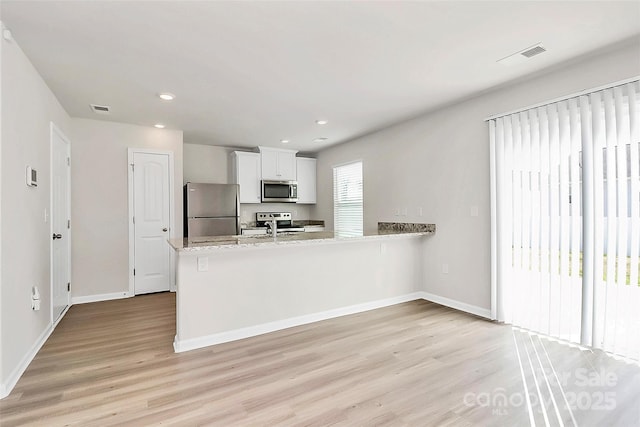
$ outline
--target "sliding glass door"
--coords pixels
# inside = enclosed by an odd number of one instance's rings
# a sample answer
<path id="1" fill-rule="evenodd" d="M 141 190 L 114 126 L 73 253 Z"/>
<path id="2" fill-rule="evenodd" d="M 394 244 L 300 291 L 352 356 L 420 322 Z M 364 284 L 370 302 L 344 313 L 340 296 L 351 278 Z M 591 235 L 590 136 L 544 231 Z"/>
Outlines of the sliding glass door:
<path id="1" fill-rule="evenodd" d="M 492 270 L 493 315 L 496 319 L 562 339 L 593 346 L 634 359 L 640 359 L 640 285 L 638 272 L 640 244 L 640 116 L 640 86 L 638 80 L 495 118 L 490 120 L 492 175 Z"/>

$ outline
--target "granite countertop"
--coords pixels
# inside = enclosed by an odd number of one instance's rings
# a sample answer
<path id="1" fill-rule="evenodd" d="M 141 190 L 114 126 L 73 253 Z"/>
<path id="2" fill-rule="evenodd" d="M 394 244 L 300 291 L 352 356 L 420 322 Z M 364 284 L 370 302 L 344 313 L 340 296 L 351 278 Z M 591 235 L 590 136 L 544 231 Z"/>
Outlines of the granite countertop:
<path id="1" fill-rule="evenodd" d="M 330 242 L 356 241 L 361 240 L 415 237 L 430 235 L 435 232 L 435 224 L 416 224 L 395 226 L 402 223 L 379 223 L 379 230 L 371 232 L 366 232 L 361 236 L 341 236 L 331 232 L 319 232 L 309 233 L 299 232 L 278 234 L 275 239 L 271 236 L 226 236 L 204 237 L 190 241 L 186 239 L 170 239 L 169 244 L 177 251 L 200 251 L 221 249 L 257 247 L 266 247 L 278 245 L 288 245 L 306 243 Z"/>

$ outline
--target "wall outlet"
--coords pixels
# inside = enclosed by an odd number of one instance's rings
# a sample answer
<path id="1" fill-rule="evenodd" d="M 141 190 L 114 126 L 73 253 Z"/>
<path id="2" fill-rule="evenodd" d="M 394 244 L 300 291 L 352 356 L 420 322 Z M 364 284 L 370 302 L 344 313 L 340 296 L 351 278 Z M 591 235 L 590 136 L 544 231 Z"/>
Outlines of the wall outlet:
<path id="1" fill-rule="evenodd" d="M 395 216 L 400 216 L 400 210 L 401 209 L 397 208 L 395 210 Z"/>
<path id="2" fill-rule="evenodd" d="M 449 272 L 449 265 L 447 264 L 442 264 L 442 274 L 448 274 Z"/>
<path id="3" fill-rule="evenodd" d="M 208 271 L 208 257 L 197 257 L 197 271 L 200 272 L 204 272 Z"/>
<path id="4" fill-rule="evenodd" d="M 41 310 L 40 309 L 40 294 L 37 286 L 34 286 L 32 289 L 31 302 L 31 306 L 32 310 L 37 311 Z"/>
<path id="5" fill-rule="evenodd" d="M 380 246 L 380 252 L 381 254 L 385 254 L 386 252 L 386 245 L 385 243 L 381 243 Z"/>
<path id="6" fill-rule="evenodd" d="M 408 214 L 408 209 L 409 208 L 405 207 L 403 208 L 402 209 L 402 216 L 407 216 Z"/>
<path id="7" fill-rule="evenodd" d="M 417 210 L 418 216 L 422 217 L 423 215 L 423 209 L 422 207 L 418 207 Z"/>

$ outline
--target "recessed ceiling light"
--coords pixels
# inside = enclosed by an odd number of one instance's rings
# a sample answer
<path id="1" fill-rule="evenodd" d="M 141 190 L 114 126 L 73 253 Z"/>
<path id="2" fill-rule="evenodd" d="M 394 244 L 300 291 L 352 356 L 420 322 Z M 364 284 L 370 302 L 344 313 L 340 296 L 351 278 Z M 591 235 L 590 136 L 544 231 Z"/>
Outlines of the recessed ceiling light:
<path id="1" fill-rule="evenodd" d="M 158 96 L 163 100 L 167 101 L 171 101 L 175 99 L 175 95 L 171 93 L 160 93 Z"/>
<path id="2" fill-rule="evenodd" d="M 324 142 L 328 140 L 328 138 L 324 137 L 318 137 L 320 138 L 316 138 L 312 141 L 317 143 L 321 142 Z"/>
<path id="3" fill-rule="evenodd" d="M 320 125 L 324 125 L 328 123 L 328 120 L 324 120 L 320 119 L 321 120 L 316 120 L 316 124 Z"/>
<path id="4" fill-rule="evenodd" d="M 159 129 L 162 129 L 166 127 L 164 126 L 166 125 L 159 123 L 158 123 L 153 126 Z"/>
<path id="5" fill-rule="evenodd" d="M 290 140 L 284 139 L 283 138 L 280 142 L 284 144 L 286 144 L 290 142 Z"/>

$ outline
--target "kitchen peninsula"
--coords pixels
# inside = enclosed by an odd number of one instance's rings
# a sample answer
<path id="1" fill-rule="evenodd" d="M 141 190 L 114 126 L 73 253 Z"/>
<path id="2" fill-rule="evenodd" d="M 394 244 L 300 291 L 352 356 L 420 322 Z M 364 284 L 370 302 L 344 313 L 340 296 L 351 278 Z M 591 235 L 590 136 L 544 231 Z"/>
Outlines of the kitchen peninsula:
<path id="1" fill-rule="evenodd" d="M 422 268 L 423 247 L 428 241 L 427 236 L 435 232 L 434 224 L 378 223 L 378 231 L 354 237 L 342 237 L 326 232 L 296 234 L 273 237 L 219 236 L 194 243 L 178 239 L 168 241 L 176 253 L 177 294 L 175 351 L 180 352 L 244 338 L 338 316 L 355 313 L 415 299 L 424 275 Z"/>

